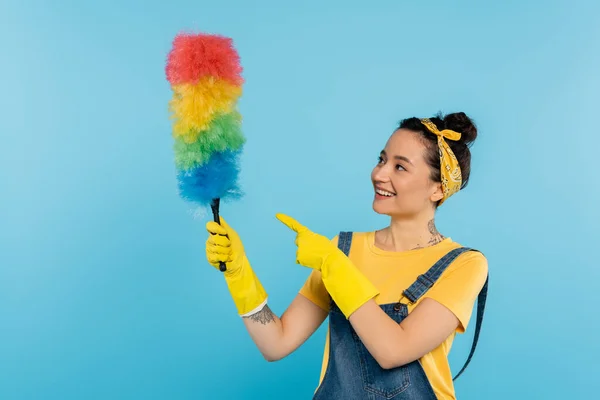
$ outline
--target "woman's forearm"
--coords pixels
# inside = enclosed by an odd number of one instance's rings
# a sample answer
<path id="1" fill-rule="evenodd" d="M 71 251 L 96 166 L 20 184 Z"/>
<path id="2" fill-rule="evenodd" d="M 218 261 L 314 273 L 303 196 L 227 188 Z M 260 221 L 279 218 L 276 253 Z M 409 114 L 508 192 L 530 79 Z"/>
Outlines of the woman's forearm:
<path id="1" fill-rule="evenodd" d="M 263 356 L 268 361 L 276 361 L 282 358 L 286 355 L 282 345 L 284 333 L 283 326 L 280 318 L 272 312 L 268 305 L 265 305 L 262 310 L 252 315 L 243 318 L 244 324 L 250 336 Z"/>
<path id="2" fill-rule="evenodd" d="M 399 325 L 391 318 L 372 300 L 366 303 L 350 316 L 349 320 L 363 343 L 370 353 L 384 369 L 394 368 L 416 360 L 436 348 L 449 336 L 454 332 L 458 325 L 458 318 L 444 306 L 434 300 L 426 298 Z"/>
<path id="3" fill-rule="evenodd" d="M 313 334 L 327 317 L 327 312 L 316 305 L 299 293 L 280 318 L 272 312 L 267 304 L 262 310 L 252 315 L 243 318 L 244 325 L 260 352 L 267 361 L 278 361 L 293 352 Z"/>

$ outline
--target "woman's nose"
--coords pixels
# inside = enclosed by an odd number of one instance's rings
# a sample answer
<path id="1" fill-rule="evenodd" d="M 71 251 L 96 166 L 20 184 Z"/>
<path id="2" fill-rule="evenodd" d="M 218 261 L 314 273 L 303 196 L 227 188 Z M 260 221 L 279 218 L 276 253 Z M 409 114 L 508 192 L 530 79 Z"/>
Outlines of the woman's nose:
<path id="1" fill-rule="evenodd" d="M 384 166 L 375 169 L 373 174 L 373 178 L 375 181 L 382 182 L 387 182 L 389 179 L 389 174 Z"/>

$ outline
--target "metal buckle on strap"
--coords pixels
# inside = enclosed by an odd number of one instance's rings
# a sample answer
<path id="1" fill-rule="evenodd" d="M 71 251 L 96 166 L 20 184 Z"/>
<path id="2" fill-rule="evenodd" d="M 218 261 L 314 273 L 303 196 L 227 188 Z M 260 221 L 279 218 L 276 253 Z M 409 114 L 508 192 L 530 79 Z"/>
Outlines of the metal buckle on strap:
<path id="1" fill-rule="evenodd" d="M 401 302 L 405 299 L 406 299 L 408 304 L 412 306 L 413 302 L 405 296 L 404 291 L 403 293 L 396 304 L 394 306 L 394 311 L 399 312 L 401 309 L 403 304 L 404 306 L 405 304 Z"/>
<path id="2" fill-rule="evenodd" d="M 406 299 L 409 305 L 413 305 L 414 303 L 414 302 L 410 300 L 410 298 L 406 295 L 405 291 L 403 291 L 401 296 L 398 302 L 400 304 L 402 304 L 402 300 Z"/>

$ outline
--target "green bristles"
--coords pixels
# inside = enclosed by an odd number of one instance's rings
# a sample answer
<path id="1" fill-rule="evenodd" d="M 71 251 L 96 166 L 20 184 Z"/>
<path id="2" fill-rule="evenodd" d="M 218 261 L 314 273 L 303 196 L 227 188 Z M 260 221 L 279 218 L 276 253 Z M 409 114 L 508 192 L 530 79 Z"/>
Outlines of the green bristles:
<path id="1" fill-rule="evenodd" d="M 234 111 L 229 113 L 220 115 L 214 119 L 207 130 L 200 133 L 196 142 L 192 143 L 187 143 L 180 139 L 176 140 L 174 146 L 176 167 L 180 170 L 188 170 L 199 166 L 208 161 L 211 155 L 215 152 L 222 152 L 226 150 L 234 151 L 240 149 L 245 142 L 241 127 L 242 118 L 240 112 Z"/>

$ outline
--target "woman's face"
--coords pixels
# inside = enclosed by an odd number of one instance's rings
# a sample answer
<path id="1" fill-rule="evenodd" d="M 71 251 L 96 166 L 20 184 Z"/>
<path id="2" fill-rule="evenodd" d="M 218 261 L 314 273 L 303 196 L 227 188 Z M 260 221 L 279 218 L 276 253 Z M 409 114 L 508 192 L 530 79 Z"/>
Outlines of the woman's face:
<path id="1" fill-rule="evenodd" d="M 419 134 L 405 129 L 399 129 L 392 134 L 380 156 L 379 161 L 371 173 L 371 177 L 375 191 L 375 197 L 373 203 L 374 212 L 391 216 L 408 217 L 418 214 L 433 207 L 436 201 L 440 200 L 443 195 L 440 184 L 430 180 L 430 168 L 424 159 L 426 148 Z"/>

